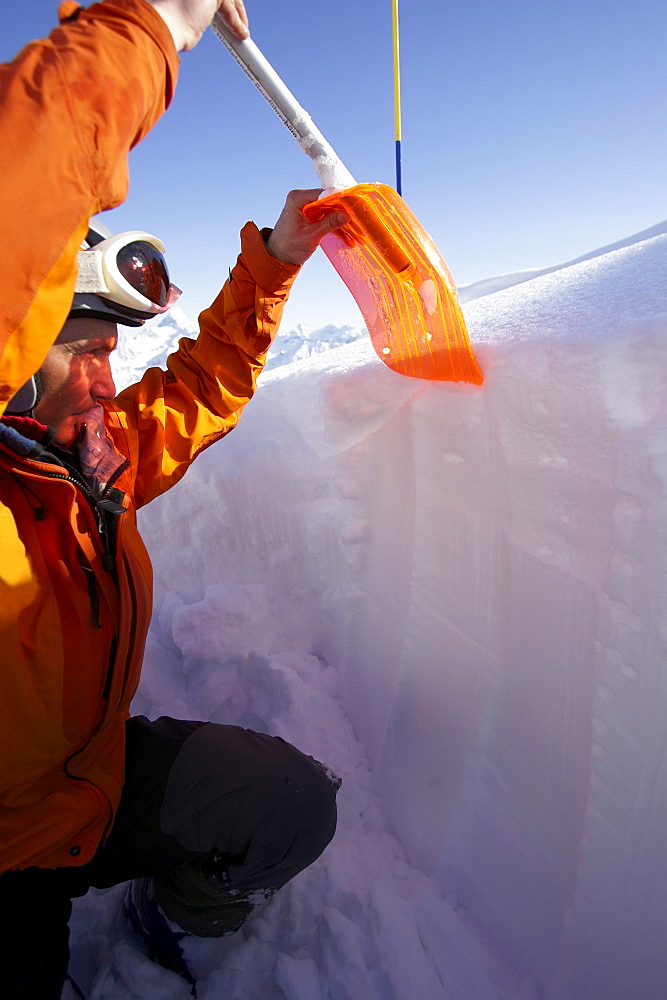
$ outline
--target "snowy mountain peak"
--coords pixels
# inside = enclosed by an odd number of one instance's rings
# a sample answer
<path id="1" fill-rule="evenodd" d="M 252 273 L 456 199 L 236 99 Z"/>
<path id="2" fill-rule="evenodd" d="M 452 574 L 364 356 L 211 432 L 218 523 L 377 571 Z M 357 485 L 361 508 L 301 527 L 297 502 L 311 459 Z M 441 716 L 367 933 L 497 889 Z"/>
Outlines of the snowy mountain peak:
<path id="1" fill-rule="evenodd" d="M 141 329 L 120 327 L 118 347 L 112 356 L 112 367 L 117 388 L 121 389 L 139 380 L 148 367 L 164 367 L 168 355 L 177 349 L 179 340 L 183 337 L 196 337 L 198 333 L 198 323 L 190 318 L 179 306 L 174 306 L 166 316 L 150 321 Z M 299 324 L 288 333 L 278 335 L 269 352 L 266 371 L 354 342 L 366 334 L 364 327 L 343 326 L 339 327 L 331 324 L 313 331 L 306 324 Z"/>
<path id="2" fill-rule="evenodd" d="M 268 370 L 327 351 L 353 342 L 364 336 L 366 332 L 364 328 L 350 326 L 337 327 L 331 324 L 313 331 L 303 324 L 299 324 L 296 328 L 285 334 L 279 334 L 269 352 L 266 368 Z"/>

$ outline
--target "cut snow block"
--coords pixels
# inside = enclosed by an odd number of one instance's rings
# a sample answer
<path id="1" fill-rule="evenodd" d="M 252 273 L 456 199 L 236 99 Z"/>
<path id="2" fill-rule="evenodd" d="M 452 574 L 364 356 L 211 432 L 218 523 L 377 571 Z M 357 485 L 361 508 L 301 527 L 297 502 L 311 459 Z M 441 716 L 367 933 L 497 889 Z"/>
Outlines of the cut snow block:
<path id="1" fill-rule="evenodd" d="M 332 209 L 346 211 L 350 221 L 323 239 L 322 248 L 353 295 L 362 313 L 374 347 L 383 362 L 398 373 L 426 380 L 459 381 L 482 384 L 483 377 L 471 346 L 453 278 L 435 243 L 396 191 L 384 184 L 361 184 L 326 196 L 305 206 L 304 213 L 310 221 L 316 221 Z"/>

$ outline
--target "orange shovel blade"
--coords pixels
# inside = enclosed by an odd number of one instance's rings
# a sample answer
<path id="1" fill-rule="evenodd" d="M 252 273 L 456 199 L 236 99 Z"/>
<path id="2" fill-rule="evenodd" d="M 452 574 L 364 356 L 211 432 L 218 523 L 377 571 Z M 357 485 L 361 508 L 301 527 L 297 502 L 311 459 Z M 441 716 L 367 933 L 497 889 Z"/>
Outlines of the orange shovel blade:
<path id="1" fill-rule="evenodd" d="M 316 221 L 332 209 L 346 211 L 350 221 L 323 239 L 321 246 L 351 292 L 361 311 L 375 349 L 384 363 L 401 374 L 428 380 L 483 382 L 483 376 L 472 350 L 453 279 L 435 244 L 399 195 L 390 186 L 379 184 L 362 184 L 327 196 L 305 206 L 304 213 L 310 221 Z"/>

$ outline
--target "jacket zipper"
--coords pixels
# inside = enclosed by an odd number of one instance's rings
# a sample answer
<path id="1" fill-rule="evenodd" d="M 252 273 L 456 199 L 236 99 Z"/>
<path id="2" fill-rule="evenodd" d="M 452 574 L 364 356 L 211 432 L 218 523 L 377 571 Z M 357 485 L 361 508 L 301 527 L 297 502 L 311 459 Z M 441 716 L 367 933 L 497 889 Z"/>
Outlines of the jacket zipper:
<path id="1" fill-rule="evenodd" d="M 114 548 L 107 523 L 103 513 L 105 509 L 118 515 L 125 512 L 125 508 L 106 497 L 119 477 L 129 464 L 127 460 L 125 464 L 117 469 L 107 484 L 99 501 L 82 478 L 73 471 L 64 466 L 64 474 L 40 469 L 40 473 L 48 478 L 53 478 L 71 482 L 77 488 L 82 492 L 96 518 L 98 531 L 103 546 L 102 561 L 103 568 L 111 574 L 115 573 L 115 561 Z M 43 519 L 43 510 L 41 509 L 34 514 L 38 520 Z"/>
<path id="2" fill-rule="evenodd" d="M 98 527 L 104 548 L 103 565 L 108 572 L 108 564 L 104 563 L 108 554 L 111 558 L 112 564 L 111 572 L 115 571 L 115 560 L 108 548 L 108 533 L 94 496 L 87 485 L 63 466 L 66 471 L 62 473 L 42 469 L 38 472 L 47 478 L 69 481 L 82 492 L 97 520 Z M 92 567 L 81 567 L 86 578 L 93 619 L 96 628 L 101 628 L 100 607 L 99 596 Z M 111 642 L 109 659 L 102 696 L 103 700 L 108 701 L 114 673 L 118 638 L 114 635 Z M 85 781 L 83 777 L 73 774 L 69 769 L 71 761 L 84 751 L 95 733 L 91 735 L 84 745 L 72 752 L 63 763 L 63 771 L 68 778 L 77 781 Z M 36 519 L 43 520 L 44 514 L 43 508 L 33 509 Z M 118 474 L 113 477 L 114 483 L 130 462 L 116 470 Z M 105 490 L 105 495 L 112 487 L 113 483 L 109 482 Z"/>
<path id="3" fill-rule="evenodd" d="M 90 566 L 80 565 L 86 579 L 93 620 L 96 629 L 102 629 L 100 613 L 100 601 L 95 580 L 94 572 Z"/>
<path id="4" fill-rule="evenodd" d="M 107 521 L 104 515 L 104 507 L 117 515 L 126 511 L 121 505 L 106 498 L 114 483 L 130 463 L 126 461 L 124 465 L 118 468 L 107 484 L 99 503 L 93 493 L 83 479 L 63 464 L 64 473 L 40 469 L 40 475 L 50 478 L 71 482 L 83 495 L 96 519 L 98 533 L 103 546 L 102 561 L 103 568 L 112 576 L 117 585 L 117 578 L 114 551 L 115 533 L 113 541 Z M 80 565 L 86 580 L 93 621 L 95 628 L 101 628 L 100 601 L 94 574 L 91 567 Z M 103 697 L 108 697 L 115 665 L 116 637 L 113 636 L 110 659 L 105 682 Z M 33 509 L 37 520 L 42 520 L 44 516 L 43 508 Z"/>

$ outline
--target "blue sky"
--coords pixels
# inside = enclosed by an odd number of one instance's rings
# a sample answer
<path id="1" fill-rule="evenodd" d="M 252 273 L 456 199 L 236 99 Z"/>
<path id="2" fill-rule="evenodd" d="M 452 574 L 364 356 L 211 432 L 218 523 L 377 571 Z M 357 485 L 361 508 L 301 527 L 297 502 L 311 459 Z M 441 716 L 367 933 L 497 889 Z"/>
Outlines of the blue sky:
<path id="1" fill-rule="evenodd" d="M 459 285 L 513 270 L 560 263 L 660 222 L 667 216 L 666 42 L 667 10 L 663 0 L 558 0 L 400 0 L 403 113 L 403 193 L 407 203 L 436 240 Z M 131 157 L 131 192 L 127 203 L 104 218 L 112 230 L 149 229 L 166 240 L 173 279 L 185 289 L 182 306 L 192 317 L 214 297 L 238 251 L 238 230 L 249 217 L 261 226 L 273 224 L 289 188 L 317 186 L 310 162 L 210 31 L 195 51 L 183 55 L 179 90 L 169 112 Z M 386 0 L 247 0 L 252 36 L 359 181 L 394 182 L 394 143 L 390 1 Z M 285 315 L 285 330 L 301 322 L 311 326 L 362 322 L 356 306 L 327 260 L 319 252 L 303 270 Z M 46 35 L 56 21 L 56 0 L 5 0 L 0 6 L 0 56 L 7 61 L 30 39 Z"/>

